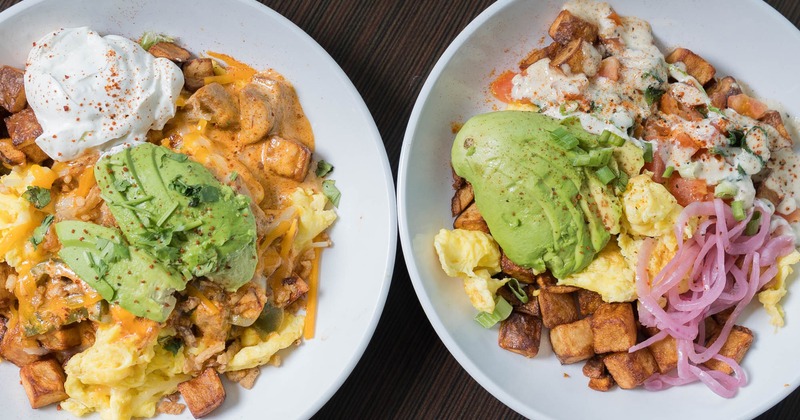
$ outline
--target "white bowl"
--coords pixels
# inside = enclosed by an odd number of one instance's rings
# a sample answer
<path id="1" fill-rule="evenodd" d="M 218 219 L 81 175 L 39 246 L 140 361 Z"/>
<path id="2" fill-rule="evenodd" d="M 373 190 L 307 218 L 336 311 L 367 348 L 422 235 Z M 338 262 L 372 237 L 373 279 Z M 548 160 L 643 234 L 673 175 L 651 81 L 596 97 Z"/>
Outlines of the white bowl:
<path id="1" fill-rule="evenodd" d="M 267 7 L 251 0 L 211 1 L 180 0 L 94 1 L 28 0 L 0 13 L 0 63 L 22 67 L 32 43 L 45 34 L 61 27 L 88 26 L 104 34 L 118 34 L 137 39 L 144 31 L 157 31 L 175 36 L 181 44 L 197 54 L 209 50 L 226 53 L 259 69 L 274 68 L 294 84 L 314 131 L 318 155 L 336 166 L 332 176 L 342 193 L 338 219 L 330 233 L 335 246 L 323 252 L 316 337 L 285 353 L 281 368 L 264 367 L 254 390 L 247 391 L 235 386 L 227 386 L 228 396 L 223 406 L 213 414 L 230 418 L 306 418 L 311 416 L 333 395 L 355 366 L 372 335 L 384 305 L 391 279 L 396 249 L 396 211 L 392 178 L 383 144 L 371 116 L 362 99 L 346 75 L 323 49 L 297 26 Z M 0 383 L 6 384 L 0 396 L 1 418 L 63 419 L 71 416 L 52 407 L 32 411 L 19 381 L 17 368 L 6 361 L 0 365 Z M 180 418 L 192 419 L 187 410 Z"/>
<path id="2" fill-rule="evenodd" d="M 521 58 L 538 45 L 564 2 L 555 0 L 502 0 L 487 9 L 460 34 L 442 56 L 424 85 L 410 119 L 400 159 L 398 182 L 398 211 L 401 241 L 410 276 L 422 306 L 442 341 L 467 372 L 499 400 L 525 416 L 541 419 L 554 418 L 581 419 L 685 418 L 726 419 L 755 417 L 786 396 L 800 383 L 800 360 L 795 353 L 800 344 L 800 290 L 793 284 L 785 301 L 788 325 L 776 333 L 757 302 L 741 321 L 755 332 L 756 340 L 743 362 L 750 381 L 732 400 L 721 398 L 699 384 L 657 392 L 620 390 L 604 393 L 589 390 L 580 364 L 561 366 L 553 355 L 545 336 L 539 356 L 531 360 L 503 350 L 497 346 L 497 329 L 483 329 L 472 319 L 475 313 L 467 299 L 460 280 L 447 277 L 441 270 L 431 241 L 440 228 L 453 228 L 448 203 L 453 194 L 449 160 L 453 122 L 463 122 L 473 115 L 501 108 L 488 92 L 488 83 L 504 69 L 513 69 Z M 719 74 L 730 74 L 754 90 L 758 96 L 779 101 L 791 115 L 800 115 L 800 31 L 762 1 L 711 1 L 609 0 L 620 15 L 634 15 L 649 21 L 664 53 L 676 46 L 686 46 L 715 64 Z"/>

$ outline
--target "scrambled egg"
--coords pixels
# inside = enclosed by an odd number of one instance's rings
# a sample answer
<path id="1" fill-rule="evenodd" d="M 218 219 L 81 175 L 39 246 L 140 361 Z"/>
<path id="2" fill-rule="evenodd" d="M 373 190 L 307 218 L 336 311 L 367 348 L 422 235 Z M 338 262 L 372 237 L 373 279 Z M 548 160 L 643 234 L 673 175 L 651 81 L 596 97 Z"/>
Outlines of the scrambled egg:
<path id="1" fill-rule="evenodd" d="M 786 279 L 793 271 L 792 266 L 800 261 L 800 254 L 796 249 L 793 252 L 783 257 L 778 260 L 778 272 L 775 278 L 775 283 L 767 289 L 762 291 L 758 295 L 758 300 L 763 304 L 766 311 L 771 317 L 770 323 L 777 327 L 784 327 L 784 311 L 779 301 L 787 294 L 786 283 Z"/>
<path id="2" fill-rule="evenodd" d="M 438 254 L 441 266 L 449 277 L 463 277 L 465 290 L 473 307 L 479 311 L 493 313 L 495 306 L 494 297 L 498 289 L 506 283 L 509 279 L 499 280 L 490 277 L 500 271 L 500 248 L 491 236 L 482 232 L 458 229 L 452 230 L 441 229 L 434 239 L 434 246 Z"/>
<path id="3" fill-rule="evenodd" d="M 648 266 L 648 273 L 652 279 L 676 254 L 678 246 L 673 229 L 682 208 L 664 186 L 653 181 L 649 175 L 638 175 L 630 179 L 626 189 L 621 198 L 623 210 L 622 224 L 624 229 L 617 238 L 617 243 L 610 242 L 583 271 L 559 280 L 559 284 L 576 286 L 599 293 L 605 302 L 617 302 L 632 301 L 637 298 L 635 287 L 635 276 L 638 253 L 645 236 L 657 238 Z"/>
<path id="4" fill-rule="evenodd" d="M 297 209 L 299 216 L 299 224 L 294 246 L 299 250 L 306 249 L 314 238 L 325 230 L 334 222 L 337 216 L 334 210 L 324 210 L 327 200 L 323 193 L 314 193 L 311 189 L 297 188 L 290 196 L 293 207 Z"/>
<path id="5" fill-rule="evenodd" d="M 280 328 L 276 332 L 272 332 L 263 339 L 261 339 L 256 331 L 251 328 L 247 329 L 241 339 L 243 348 L 236 353 L 227 364 L 226 371 L 232 371 L 241 370 L 263 365 L 269 362 L 272 357 L 280 350 L 290 346 L 302 337 L 305 318 L 303 315 L 294 315 L 287 313 Z"/>
<path id="6" fill-rule="evenodd" d="M 39 187 L 49 189 L 57 177 L 56 173 L 48 168 L 37 165 L 32 165 L 24 167 L 17 167 L 10 173 L 0 178 L 0 261 L 4 261 L 19 271 L 24 271 L 24 265 L 31 265 L 43 258 L 29 240 L 35 228 L 40 225 L 45 216 L 45 211 L 52 213 L 53 202 L 41 210 L 36 209 L 29 201 L 22 196 L 29 187 Z"/>
<path id="7" fill-rule="evenodd" d="M 65 388 L 70 398 L 61 404 L 62 408 L 76 415 L 81 416 L 95 411 L 100 413 L 102 420 L 127 419 L 133 417 L 151 417 L 155 415 L 156 405 L 163 396 L 173 393 L 176 389 L 178 384 L 191 378 L 186 372 L 184 355 L 180 351 L 174 354 L 159 345 L 155 334 L 143 344 L 139 335 L 125 335 L 119 324 L 101 324 L 96 333 L 96 341 L 90 348 L 72 357 L 65 366 L 67 377 Z"/>

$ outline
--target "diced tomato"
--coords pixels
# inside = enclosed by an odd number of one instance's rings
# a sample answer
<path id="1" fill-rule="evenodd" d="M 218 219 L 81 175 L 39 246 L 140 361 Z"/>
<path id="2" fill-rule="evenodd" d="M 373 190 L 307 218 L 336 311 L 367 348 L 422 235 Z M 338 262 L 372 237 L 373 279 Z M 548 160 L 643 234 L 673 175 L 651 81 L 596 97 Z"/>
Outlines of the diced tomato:
<path id="1" fill-rule="evenodd" d="M 664 184 L 664 180 L 662 176 L 665 170 L 665 164 L 658 154 L 659 153 L 654 153 L 652 161 L 645 163 L 643 169 L 647 170 L 653 173 L 653 181 Z"/>
<path id="2" fill-rule="evenodd" d="M 759 119 L 768 111 L 768 107 L 763 103 L 744 94 L 735 95 L 729 96 L 727 100 L 727 106 L 738 113 L 755 119 Z"/>
<path id="3" fill-rule="evenodd" d="M 665 186 L 669 192 L 673 195 L 681 206 L 686 206 L 692 202 L 712 200 L 714 198 L 705 181 L 697 179 L 685 179 L 680 177 L 677 173 L 673 173 L 671 177 L 666 180 Z"/>
<path id="4" fill-rule="evenodd" d="M 491 83 L 490 88 L 493 95 L 499 100 L 505 103 L 509 103 L 513 101 L 511 94 L 513 85 L 512 80 L 516 73 L 508 70 L 501 74 Z"/>
<path id="5" fill-rule="evenodd" d="M 679 131 L 673 134 L 673 139 L 682 147 L 696 150 L 702 147 L 702 143 L 697 141 L 683 131 Z"/>
<path id="6" fill-rule="evenodd" d="M 618 81 L 619 79 L 621 65 L 618 59 L 612 56 L 602 60 L 598 71 L 598 75 L 614 81 Z"/>

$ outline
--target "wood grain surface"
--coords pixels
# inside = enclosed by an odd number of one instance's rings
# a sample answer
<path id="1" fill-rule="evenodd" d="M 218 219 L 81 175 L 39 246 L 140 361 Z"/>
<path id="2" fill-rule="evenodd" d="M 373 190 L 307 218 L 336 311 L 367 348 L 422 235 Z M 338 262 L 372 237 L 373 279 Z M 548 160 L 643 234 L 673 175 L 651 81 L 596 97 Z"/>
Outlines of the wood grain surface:
<path id="1" fill-rule="evenodd" d="M 439 57 L 449 44 L 470 21 L 491 4 L 491 0 L 347 0 L 327 1 L 261 0 L 267 5 L 288 18 L 312 36 L 342 67 L 364 98 L 379 128 L 395 177 L 405 128 L 414 103 L 425 79 Z M 398 247 L 394 276 L 385 309 L 373 338 L 356 368 L 340 389 L 317 414 L 317 418 L 369 419 L 384 418 L 522 418 L 487 392 L 464 371 L 441 343 L 421 309 L 411 285 L 401 251 Z M 800 418 L 800 389 L 760 417 L 765 420 Z M 800 3 L 795 0 L 768 0 L 770 4 L 797 26 L 800 26 Z M 14 0 L 0 0 L 0 11 L 18 2 Z"/>

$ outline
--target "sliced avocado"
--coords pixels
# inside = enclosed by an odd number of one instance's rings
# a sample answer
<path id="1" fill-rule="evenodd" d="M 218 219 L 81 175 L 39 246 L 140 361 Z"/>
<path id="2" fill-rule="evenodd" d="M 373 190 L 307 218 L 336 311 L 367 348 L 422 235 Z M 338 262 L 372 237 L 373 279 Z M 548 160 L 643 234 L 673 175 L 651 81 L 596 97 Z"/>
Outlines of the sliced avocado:
<path id="1" fill-rule="evenodd" d="M 619 166 L 620 169 L 626 173 L 629 177 L 633 177 L 639 174 L 644 165 L 644 157 L 643 150 L 630 141 L 626 141 L 623 145 L 615 148 L 613 154 L 615 160 Z"/>
<path id="2" fill-rule="evenodd" d="M 475 116 L 466 122 L 456 137 L 451 152 L 452 165 L 456 173 L 471 183 L 475 193 L 475 201 L 493 236 L 510 259 L 516 263 L 539 272 L 547 268 L 558 278 L 565 277 L 586 267 L 609 240 L 597 202 L 599 197 L 594 197 L 583 168 L 572 166 L 573 152 L 556 143 L 550 134 L 561 126 L 577 138 L 579 147 L 587 149 L 598 147 L 597 137 L 583 130 L 578 121 L 561 121 L 533 112 L 504 111 Z M 596 192 L 614 194 L 604 186 L 604 191 Z"/>
<path id="3" fill-rule="evenodd" d="M 620 230 L 620 222 L 622 214 L 622 207 L 620 202 L 609 185 L 603 184 L 592 171 L 586 170 L 586 176 L 589 195 L 595 208 L 591 211 L 596 211 L 596 216 L 601 220 L 606 230 L 611 234 L 619 234 Z"/>
<path id="4" fill-rule="evenodd" d="M 165 321 L 171 312 L 176 302 L 172 292 L 183 290 L 186 283 L 181 276 L 173 272 L 142 250 L 126 244 L 119 230 L 82 221 L 62 221 L 55 225 L 56 232 L 62 245 L 59 256 L 79 277 L 93 288 L 106 300 L 120 306 L 135 315 L 159 322 Z"/>
<path id="5" fill-rule="evenodd" d="M 235 290 L 253 278 L 256 265 L 256 230 L 254 218 L 250 211 L 250 199 L 234 192 L 230 187 L 219 182 L 206 168 L 183 155 L 163 147 L 145 143 L 102 158 L 95 165 L 95 176 L 104 198 L 127 240 L 183 275 L 185 279 L 204 276 L 228 290 Z"/>

